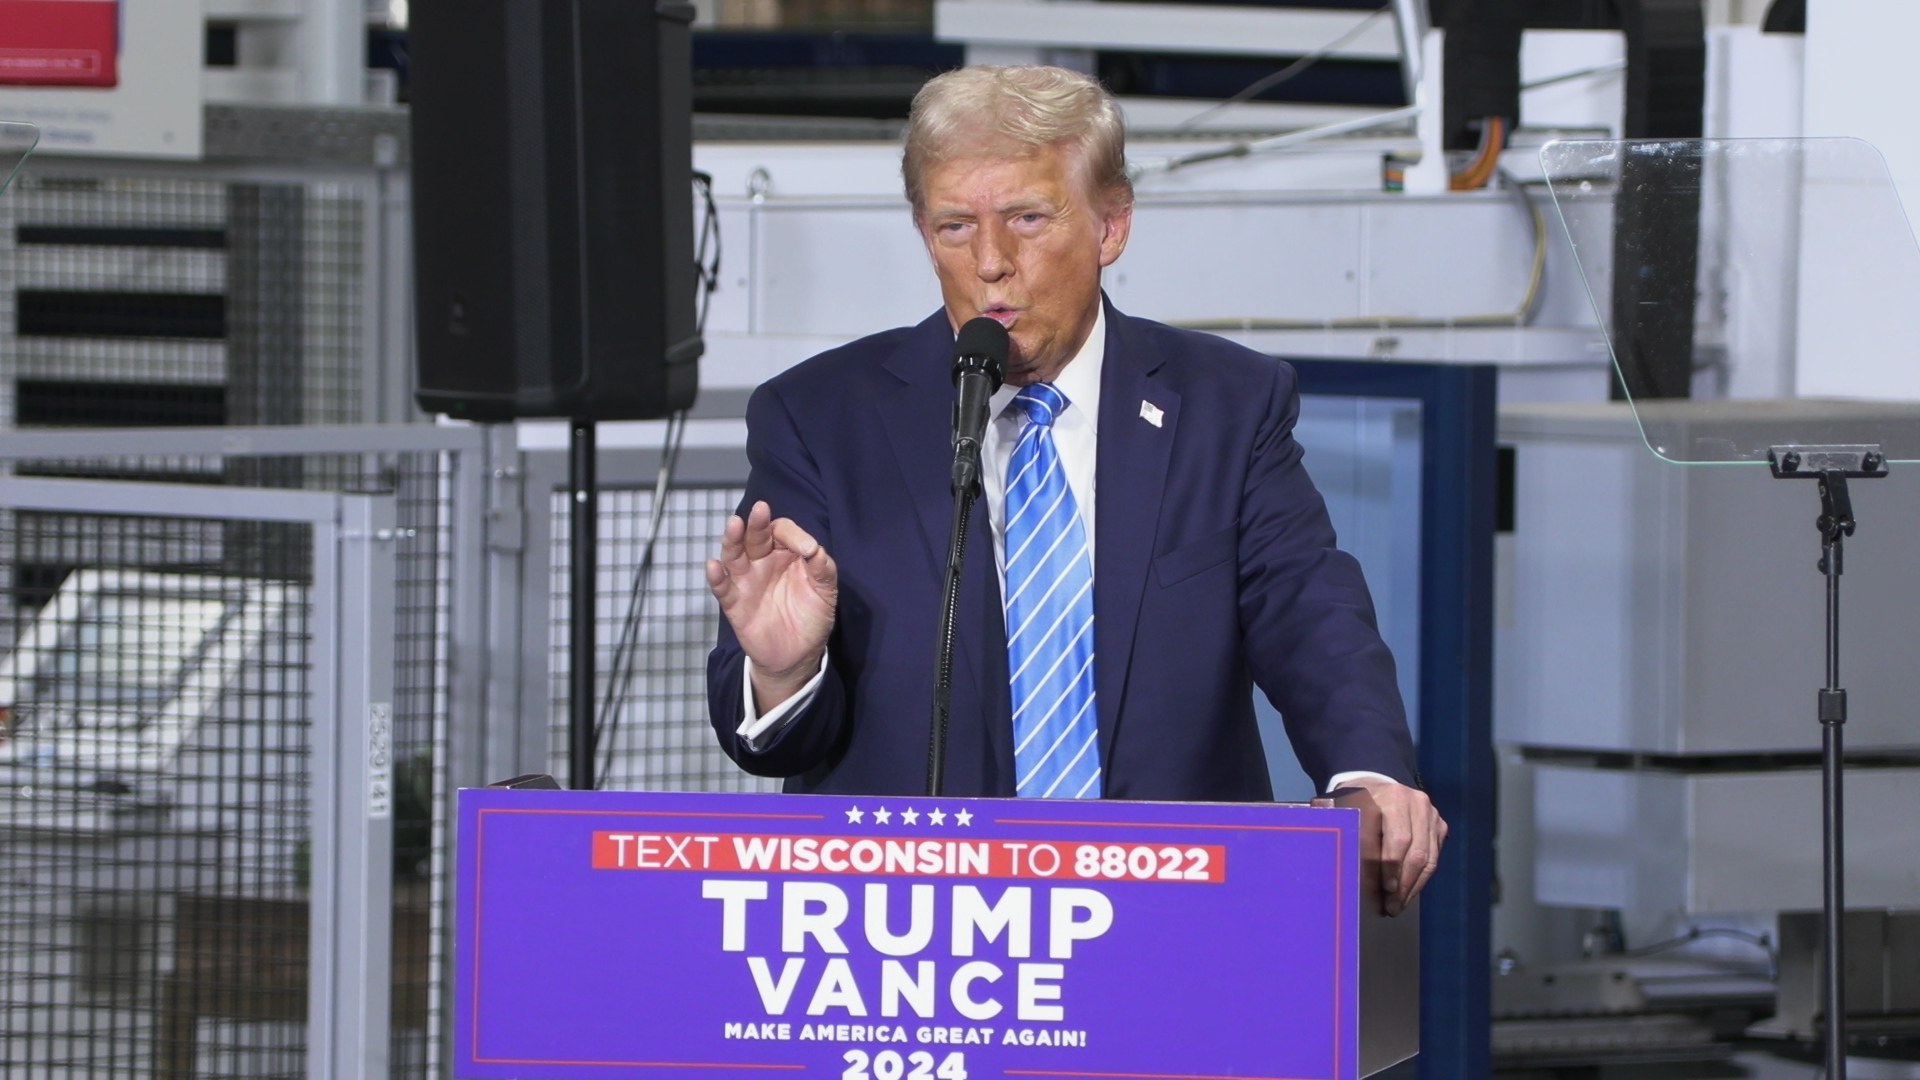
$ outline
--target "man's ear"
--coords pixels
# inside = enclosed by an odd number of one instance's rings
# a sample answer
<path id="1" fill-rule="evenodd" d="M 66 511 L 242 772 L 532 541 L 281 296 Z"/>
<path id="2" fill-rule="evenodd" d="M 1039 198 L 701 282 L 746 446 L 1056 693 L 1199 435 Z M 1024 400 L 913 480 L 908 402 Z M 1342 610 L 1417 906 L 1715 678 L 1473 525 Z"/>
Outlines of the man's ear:
<path id="1" fill-rule="evenodd" d="M 1133 206 L 1132 200 L 1128 201 L 1106 212 L 1100 248 L 1100 265 L 1104 267 L 1112 265 L 1124 251 L 1129 239 Z"/>

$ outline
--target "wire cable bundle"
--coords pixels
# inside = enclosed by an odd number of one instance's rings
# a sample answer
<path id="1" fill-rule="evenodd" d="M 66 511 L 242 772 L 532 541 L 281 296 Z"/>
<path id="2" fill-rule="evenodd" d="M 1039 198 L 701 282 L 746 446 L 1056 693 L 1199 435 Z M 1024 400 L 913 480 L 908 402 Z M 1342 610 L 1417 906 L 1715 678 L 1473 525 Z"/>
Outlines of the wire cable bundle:
<path id="1" fill-rule="evenodd" d="M 594 788 L 600 789 L 611 773 L 621 712 L 619 705 L 636 672 L 641 624 L 650 590 L 660 532 L 665 519 L 666 503 L 675 474 L 687 426 L 687 410 L 680 410 L 668 418 L 660 465 L 657 471 L 646 538 L 635 573 L 595 727 L 595 736 L 600 758 L 595 767 Z M 703 334 L 713 293 L 718 290 L 721 261 L 720 229 L 711 175 L 697 170 L 693 175 L 694 186 L 704 205 L 694 268 L 700 288 L 695 332 Z"/>

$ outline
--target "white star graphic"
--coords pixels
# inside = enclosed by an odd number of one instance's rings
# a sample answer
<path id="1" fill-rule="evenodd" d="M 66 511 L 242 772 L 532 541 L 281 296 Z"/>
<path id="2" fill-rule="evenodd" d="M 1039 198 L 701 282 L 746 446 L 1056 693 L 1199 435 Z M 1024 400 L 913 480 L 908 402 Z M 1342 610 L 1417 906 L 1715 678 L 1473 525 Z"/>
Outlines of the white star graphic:
<path id="1" fill-rule="evenodd" d="M 917 824 L 919 817 L 918 811 L 911 808 L 901 813 L 902 824 L 913 825 Z"/>
<path id="2" fill-rule="evenodd" d="M 882 806 L 873 813 L 873 818 L 876 824 L 886 824 L 890 823 L 892 813 Z"/>
<path id="3" fill-rule="evenodd" d="M 928 818 L 930 823 L 934 825 L 941 825 L 945 823 L 946 814 L 943 810 L 935 809 L 929 813 Z"/>
<path id="4" fill-rule="evenodd" d="M 863 812 L 858 807 L 853 807 L 846 811 L 848 823 L 858 823 L 862 821 Z"/>
<path id="5" fill-rule="evenodd" d="M 963 809 L 955 815 L 955 823 L 961 826 L 969 826 L 973 816 L 968 810 Z"/>

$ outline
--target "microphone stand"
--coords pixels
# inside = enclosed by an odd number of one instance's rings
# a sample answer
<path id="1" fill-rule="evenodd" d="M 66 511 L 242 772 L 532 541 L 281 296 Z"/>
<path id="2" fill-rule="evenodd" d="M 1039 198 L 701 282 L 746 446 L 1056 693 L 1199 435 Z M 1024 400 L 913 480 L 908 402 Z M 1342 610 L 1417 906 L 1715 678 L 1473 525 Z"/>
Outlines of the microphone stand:
<path id="1" fill-rule="evenodd" d="M 1010 341 L 1006 329 L 992 318 L 982 316 L 964 324 L 956 334 L 953 377 L 956 394 L 953 416 L 953 457 L 951 483 L 954 509 L 941 592 L 941 605 L 928 760 L 927 793 L 932 796 L 942 795 L 952 690 L 957 613 L 971 512 L 981 486 L 981 458 L 991 397 L 1004 381 Z"/>
<path id="2" fill-rule="evenodd" d="M 980 490 L 980 443 L 969 436 L 956 440 L 952 488 L 954 509 L 942 586 L 935 682 L 931 723 L 931 742 L 928 760 L 927 795 L 938 797 L 942 792 L 953 674 L 952 663 L 956 632 L 957 609 L 971 513 Z"/>

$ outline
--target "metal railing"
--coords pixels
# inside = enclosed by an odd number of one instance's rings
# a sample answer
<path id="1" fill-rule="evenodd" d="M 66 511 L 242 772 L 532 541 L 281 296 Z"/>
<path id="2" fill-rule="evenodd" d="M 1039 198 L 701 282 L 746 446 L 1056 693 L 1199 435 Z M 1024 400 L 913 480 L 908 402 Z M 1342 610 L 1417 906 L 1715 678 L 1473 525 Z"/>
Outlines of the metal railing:
<path id="1" fill-rule="evenodd" d="M 288 1061 L 304 1050 L 308 1076 L 380 1075 L 387 1058 L 392 892 L 391 718 L 395 500 L 390 496 L 12 476 L 0 482 L 15 545 L 53 520 L 87 566 L 70 569 L 36 607 L 17 584 L 12 593 L 8 739 L 0 759 L 11 786 L 1 859 L 14 882 L 0 943 L 0 981 L 12 987 L 4 1013 L 10 1069 L 197 1077 L 205 1016 L 278 1027 L 210 1042 L 214 1057 Z M 241 553 L 280 568 L 274 573 L 232 573 L 207 564 L 216 550 L 223 564 Z M 103 1021 L 117 1037 L 98 1038 Z"/>
<path id="2" fill-rule="evenodd" d="M 452 709 L 474 679 L 454 669 L 455 618 L 478 614 L 457 590 L 484 524 L 479 484 L 485 440 L 480 432 L 361 427 L 13 432 L 0 440 L 0 692 L 7 710 L 0 756 L 0 878 L 13 884 L 0 898 L 0 1069 L 5 1075 L 388 1077 L 438 1074 L 444 945 L 445 813 Z"/>
<path id="3" fill-rule="evenodd" d="M 565 716 L 566 641 L 564 454 L 519 451 L 514 429 L 415 425 L 0 431 L 0 804 L 0 961 L 0 1074 L 90 1077 L 288 1076 L 376 1078 L 445 1076 L 452 791 L 525 771 L 557 771 L 552 726 Z M 624 674 L 610 672 L 653 510 L 654 455 L 616 451 L 602 455 L 599 693 L 610 695 L 605 786 L 687 790 L 764 790 L 719 753 L 705 721 L 704 659 L 716 626 L 700 568 L 745 479 L 744 457 L 733 451 L 691 452 L 672 491 Z"/>

